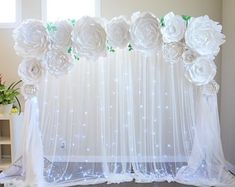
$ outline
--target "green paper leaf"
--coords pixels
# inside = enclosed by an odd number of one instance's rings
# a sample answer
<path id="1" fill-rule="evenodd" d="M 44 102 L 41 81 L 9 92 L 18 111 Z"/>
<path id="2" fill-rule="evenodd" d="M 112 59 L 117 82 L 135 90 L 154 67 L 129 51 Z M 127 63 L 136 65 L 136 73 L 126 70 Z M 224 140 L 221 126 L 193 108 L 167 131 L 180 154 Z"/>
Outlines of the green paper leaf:
<path id="1" fill-rule="evenodd" d="M 55 27 L 54 23 L 47 23 L 47 29 L 49 32 L 53 32 L 57 30 L 56 25 Z"/>
<path id="2" fill-rule="evenodd" d="M 73 26 L 75 26 L 76 22 L 76 20 L 74 19 L 68 19 L 69 23 Z"/>
<path id="3" fill-rule="evenodd" d="M 115 52 L 115 49 L 111 46 L 107 45 L 107 51 L 111 52 Z"/>
<path id="4" fill-rule="evenodd" d="M 182 18 L 186 21 L 190 20 L 191 18 L 191 16 L 186 15 L 182 15 Z"/>
<path id="5" fill-rule="evenodd" d="M 70 47 L 67 52 L 68 52 L 70 55 L 72 51 L 72 47 Z"/>
<path id="6" fill-rule="evenodd" d="M 111 45 L 110 48 L 110 52 L 115 52 L 115 51 Z"/>
<path id="7" fill-rule="evenodd" d="M 133 49 L 130 43 L 128 46 L 128 51 L 132 51 Z"/>
<path id="8" fill-rule="evenodd" d="M 164 21 L 164 17 L 161 17 L 160 19 L 160 23 L 161 27 L 164 27 L 165 25 Z"/>
<path id="9" fill-rule="evenodd" d="M 187 15 L 182 15 L 182 17 L 186 22 L 187 27 L 190 20 L 192 17 Z"/>
<path id="10" fill-rule="evenodd" d="M 80 59 L 79 55 L 77 54 L 74 55 L 75 60 L 79 61 Z"/>

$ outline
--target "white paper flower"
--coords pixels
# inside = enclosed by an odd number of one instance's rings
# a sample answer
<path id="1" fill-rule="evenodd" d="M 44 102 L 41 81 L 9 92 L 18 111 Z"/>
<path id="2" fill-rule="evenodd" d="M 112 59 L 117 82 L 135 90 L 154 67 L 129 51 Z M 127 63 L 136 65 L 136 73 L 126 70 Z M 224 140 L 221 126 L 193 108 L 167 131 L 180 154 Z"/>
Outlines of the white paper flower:
<path id="1" fill-rule="evenodd" d="M 18 68 L 18 73 L 22 80 L 27 83 L 38 83 L 41 79 L 43 76 L 44 71 L 42 66 L 40 62 L 38 60 L 34 59 L 30 58 L 32 59 L 27 58 L 29 59 L 24 59 L 20 64 Z"/>
<path id="2" fill-rule="evenodd" d="M 135 49 L 140 50 L 146 52 L 154 52 L 158 49 L 160 48 L 162 38 L 160 30 L 160 25 L 156 17 L 149 13 L 142 13 L 138 12 L 133 14 L 131 19 L 132 23 L 130 29 L 131 38 L 132 44 Z"/>
<path id="3" fill-rule="evenodd" d="M 217 55 L 220 49 L 219 46 L 225 42 L 224 38 L 225 36 L 221 33 L 222 27 L 222 26 L 212 20 L 207 16 L 202 16 L 204 17 L 192 18 L 190 21 L 187 29 L 185 35 L 185 41 L 188 46 L 189 47 L 201 55 Z"/>
<path id="4" fill-rule="evenodd" d="M 73 66 L 74 65 L 73 60 L 69 54 L 62 52 L 64 51 L 54 50 L 50 50 L 52 51 L 48 51 L 46 55 L 45 60 L 47 67 L 49 73 L 55 76 L 59 76 L 65 74 L 66 74 L 70 71 Z"/>
<path id="5" fill-rule="evenodd" d="M 201 89 L 203 94 L 208 95 L 216 95 L 218 93 L 220 85 L 219 87 L 219 84 L 214 80 L 213 80 L 207 84 L 202 86 Z"/>
<path id="6" fill-rule="evenodd" d="M 182 59 L 182 54 L 184 50 L 184 46 L 183 44 L 179 42 L 174 42 L 176 43 L 165 43 L 163 46 L 163 57 L 165 61 L 171 64 L 174 64 L 178 62 Z"/>
<path id="7" fill-rule="evenodd" d="M 113 47 L 117 47 L 122 48 L 126 47 L 130 40 L 129 25 L 125 19 L 123 18 L 125 17 L 119 17 L 117 18 L 113 18 L 107 25 L 107 34 L 108 40 L 111 46 Z"/>
<path id="8" fill-rule="evenodd" d="M 75 53 L 78 53 L 80 57 L 84 57 L 88 59 L 92 59 L 94 60 L 98 58 L 100 56 L 104 56 L 106 51 L 106 33 L 103 27 L 91 17 L 82 17 L 82 18 L 78 20 L 76 24 L 72 33 L 72 37 L 73 45 Z"/>
<path id="9" fill-rule="evenodd" d="M 189 49 L 187 49 L 183 52 L 182 56 L 183 60 L 186 65 L 189 65 L 193 63 L 199 55 L 195 52 Z"/>
<path id="10" fill-rule="evenodd" d="M 212 59 L 204 56 L 201 56 L 196 59 L 191 66 L 187 66 L 186 69 L 185 75 L 188 80 L 199 86 L 202 85 L 208 84 L 209 82 L 213 80 L 216 74 L 216 66 Z"/>
<path id="11" fill-rule="evenodd" d="M 72 26 L 66 21 L 65 20 L 61 21 L 55 22 L 54 27 L 55 25 L 55 30 L 54 30 L 50 32 L 50 37 L 52 42 L 52 48 L 58 49 L 62 50 L 67 51 L 69 47 L 71 47 L 72 42 L 71 38 Z"/>
<path id="12" fill-rule="evenodd" d="M 38 86 L 33 84 L 23 84 L 23 86 L 21 88 L 21 93 L 24 97 L 25 99 L 29 99 L 36 96 L 38 92 Z"/>
<path id="13" fill-rule="evenodd" d="M 162 34 L 163 38 L 163 41 L 166 43 L 174 42 L 178 42 L 182 39 L 183 39 L 185 33 L 186 27 L 186 23 L 184 19 L 181 16 L 177 15 L 173 15 L 175 14 L 171 12 L 164 16 L 164 25 L 161 29 Z"/>
<path id="14" fill-rule="evenodd" d="M 45 27 L 43 25 L 41 21 L 35 20 L 28 20 L 24 22 L 18 27 L 18 28 L 14 30 L 13 35 L 13 37 L 15 41 L 15 45 L 14 47 L 16 51 L 16 53 L 24 57 L 31 57 L 40 59 L 43 55 L 46 50 L 47 50 L 49 42 L 48 39 L 48 34 Z"/>

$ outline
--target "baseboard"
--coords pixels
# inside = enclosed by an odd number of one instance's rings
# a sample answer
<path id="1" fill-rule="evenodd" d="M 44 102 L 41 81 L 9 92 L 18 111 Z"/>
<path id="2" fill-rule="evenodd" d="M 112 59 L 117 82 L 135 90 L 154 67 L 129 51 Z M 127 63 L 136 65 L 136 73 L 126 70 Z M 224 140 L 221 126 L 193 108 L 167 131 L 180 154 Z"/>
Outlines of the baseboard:
<path id="1" fill-rule="evenodd" d="M 235 166 L 229 162 L 225 162 L 227 163 L 225 164 L 227 169 L 235 175 Z"/>

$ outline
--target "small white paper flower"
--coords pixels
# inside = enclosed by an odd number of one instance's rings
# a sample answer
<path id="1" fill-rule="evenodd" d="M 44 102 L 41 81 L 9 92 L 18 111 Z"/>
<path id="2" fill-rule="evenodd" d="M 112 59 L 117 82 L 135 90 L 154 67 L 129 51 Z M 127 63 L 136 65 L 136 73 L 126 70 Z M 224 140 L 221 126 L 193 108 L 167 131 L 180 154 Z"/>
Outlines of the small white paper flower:
<path id="1" fill-rule="evenodd" d="M 225 36 L 221 33 L 222 27 L 222 26 L 212 20 L 207 16 L 202 16 L 204 17 L 192 18 L 190 21 L 187 29 L 185 35 L 185 41 L 188 47 L 195 51 L 201 55 L 217 55 L 220 49 L 219 46 L 225 42 L 224 38 Z"/>
<path id="2" fill-rule="evenodd" d="M 203 94 L 208 95 L 216 95 L 218 93 L 220 85 L 219 87 L 219 84 L 214 80 L 213 80 L 207 84 L 202 86 L 201 89 Z"/>
<path id="3" fill-rule="evenodd" d="M 187 66 L 186 69 L 185 75 L 188 80 L 193 83 L 199 86 L 202 85 L 208 84 L 209 82 L 213 80 L 216 74 L 216 66 L 212 59 L 204 56 L 201 56 L 196 59 L 191 66 Z"/>
<path id="4" fill-rule="evenodd" d="M 74 65 L 73 60 L 69 54 L 62 52 L 64 51 L 54 50 L 50 50 L 52 51 L 48 51 L 45 57 L 45 62 L 49 73 L 55 76 L 58 76 L 66 74 L 70 71 L 73 66 Z"/>
<path id="5" fill-rule="evenodd" d="M 107 33 L 108 41 L 112 47 L 117 47 L 122 48 L 126 47 L 130 40 L 130 36 L 129 29 L 130 27 L 126 20 L 125 21 L 124 17 L 119 16 L 121 17 L 114 18 L 108 23 L 106 27 L 107 27 Z"/>
<path id="6" fill-rule="evenodd" d="M 183 52 L 182 56 L 183 60 L 186 65 L 189 65 L 193 63 L 199 55 L 195 52 L 189 49 L 187 49 Z"/>
<path id="7" fill-rule="evenodd" d="M 23 86 L 21 88 L 21 93 L 24 97 L 25 99 L 29 99 L 36 96 L 38 92 L 38 86 L 33 84 L 23 84 Z"/>
<path id="8" fill-rule="evenodd" d="M 155 52 L 160 48 L 162 39 L 160 28 L 160 25 L 158 21 L 155 16 L 154 16 L 150 13 L 142 13 L 138 12 L 133 14 L 131 19 L 132 21 L 131 28 L 130 26 L 131 42 L 132 44 L 135 49 L 146 52 Z"/>
<path id="9" fill-rule="evenodd" d="M 42 58 L 45 51 L 47 50 L 49 42 L 48 38 L 48 34 L 45 27 L 43 25 L 41 21 L 35 20 L 28 20 L 24 22 L 19 26 L 19 27 L 15 29 L 13 33 L 13 37 L 15 41 L 15 45 L 14 47 L 16 51 L 16 53 L 24 57 L 31 57 L 40 59 Z"/>
<path id="10" fill-rule="evenodd" d="M 82 17 L 82 18 L 78 20 L 76 24 L 72 33 L 72 37 L 73 45 L 75 53 L 78 53 L 80 57 L 84 57 L 88 59 L 92 59 L 94 60 L 101 56 L 104 56 L 106 52 L 106 33 L 103 27 L 94 19 L 90 17 Z"/>
<path id="11" fill-rule="evenodd" d="M 22 80 L 27 83 L 38 83 L 41 79 L 43 76 L 44 71 L 42 66 L 40 62 L 38 60 L 34 59 L 30 58 L 32 59 L 27 58 L 29 59 L 24 59 L 20 64 L 18 68 L 18 73 Z"/>
<path id="12" fill-rule="evenodd" d="M 165 43 L 163 46 L 163 57 L 165 61 L 171 64 L 174 64 L 178 62 L 182 59 L 182 54 L 184 50 L 184 45 L 180 42 L 176 42 L 174 43 Z"/>
<path id="13" fill-rule="evenodd" d="M 171 12 L 164 16 L 164 25 L 161 29 L 162 34 L 163 38 L 163 41 L 166 43 L 174 42 L 178 42 L 182 39 L 183 39 L 185 33 L 186 27 L 186 23 L 184 19 L 181 16 L 177 15 L 173 15 L 175 14 Z"/>
<path id="14" fill-rule="evenodd" d="M 69 47 L 71 47 L 72 42 L 71 38 L 72 26 L 66 21 L 65 20 L 61 21 L 55 22 L 55 30 L 54 30 L 50 32 L 50 36 L 52 48 L 58 49 L 62 50 L 67 51 Z"/>

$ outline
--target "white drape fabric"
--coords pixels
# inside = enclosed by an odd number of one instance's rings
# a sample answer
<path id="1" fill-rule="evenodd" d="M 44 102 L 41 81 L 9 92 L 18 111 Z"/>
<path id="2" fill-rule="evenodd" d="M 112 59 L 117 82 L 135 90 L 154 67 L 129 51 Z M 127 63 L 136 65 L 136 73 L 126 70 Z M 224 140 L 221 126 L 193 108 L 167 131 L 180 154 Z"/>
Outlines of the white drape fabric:
<path id="1" fill-rule="evenodd" d="M 21 140 L 19 140 L 23 146 L 19 153 L 15 153 L 18 155 L 24 155 L 18 159 L 9 169 L 2 172 L 0 176 L 2 182 L 6 182 L 10 180 L 12 182 L 18 187 L 23 186 L 21 187 L 28 186 L 36 186 L 40 187 L 45 185 L 43 174 L 44 167 L 43 154 L 43 148 L 41 135 L 41 131 L 39 127 L 40 123 L 39 122 L 39 111 L 38 100 L 35 96 L 26 101 L 25 105 L 24 122 L 24 138 Z M 21 181 L 24 180 L 24 182 Z"/>
<path id="2" fill-rule="evenodd" d="M 25 108 L 25 120 L 24 118 L 25 126 L 25 131 L 24 129 L 25 135 L 24 145 L 23 152 L 24 150 L 23 156 L 24 154 L 23 161 L 23 170 L 25 173 L 25 183 L 28 185 L 35 185 L 35 183 L 39 185 L 44 182 L 43 181 L 43 165 L 44 167 L 43 160 L 43 148 L 41 135 L 39 127 L 39 111 L 38 102 L 36 97 L 34 97 L 26 101 Z"/>
<path id="3" fill-rule="evenodd" d="M 103 183 L 115 183 L 126 182 L 134 180 L 138 183 L 158 182 L 163 181 L 176 182 L 198 186 L 235 186 L 234 178 L 226 169 L 221 143 L 216 95 L 205 95 L 201 92 L 201 88 L 190 83 L 184 76 L 184 63 L 170 64 L 164 61 L 160 52 L 150 57 L 136 51 L 118 50 L 114 53 L 110 53 L 107 57 L 94 61 L 80 60 L 68 75 L 57 77 L 47 74 L 45 80 L 41 82 L 38 98 L 40 118 L 38 122 L 36 99 L 30 99 L 26 105 L 26 123 L 29 119 L 34 125 L 28 127 L 31 135 L 26 137 L 26 146 L 28 151 L 23 153 L 23 168 L 22 163 L 18 163 L 19 168 L 12 172 L 16 167 L 17 163 L 9 170 L 4 171 L 5 176 L 1 175 L 1 179 L 14 176 L 23 176 L 32 180 L 28 184 L 47 186 L 62 186 L 83 185 Z M 40 130 L 36 127 L 39 121 L 42 137 L 44 165 L 42 163 L 40 135 Z M 40 175 L 44 166 L 44 178 Z M 33 172 L 27 175 L 27 171 Z"/>

